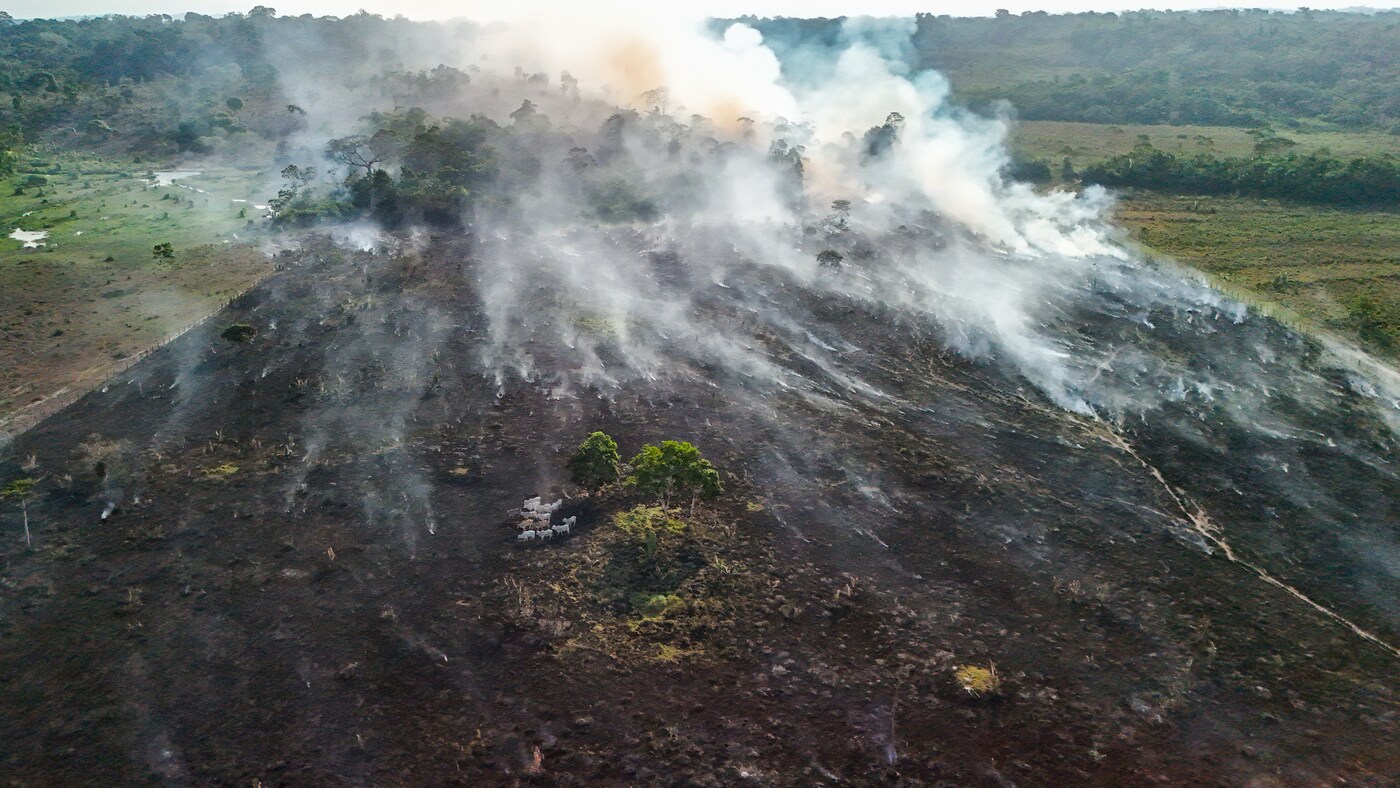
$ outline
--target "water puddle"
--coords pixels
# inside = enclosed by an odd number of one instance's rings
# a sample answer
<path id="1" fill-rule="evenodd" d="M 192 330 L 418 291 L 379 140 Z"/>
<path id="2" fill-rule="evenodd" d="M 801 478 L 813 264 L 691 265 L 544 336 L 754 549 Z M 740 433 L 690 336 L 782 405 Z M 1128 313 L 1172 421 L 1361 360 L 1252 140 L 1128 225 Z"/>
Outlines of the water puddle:
<path id="1" fill-rule="evenodd" d="M 29 249 L 35 249 L 46 244 L 45 240 L 49 235 L 49 231 L 25 231 L 17 228 L 7 237 L 22 242 L 22 248 Z"/>
<path id="2" fill-rule="evenodd" d="M 168 186 L 173 185 L 176 180 L 200 175 L 203 171 L 194 171 L 176 170 L 174 171 L 158 171 L 153 173 L 152 182 L 153 186 Z"/>

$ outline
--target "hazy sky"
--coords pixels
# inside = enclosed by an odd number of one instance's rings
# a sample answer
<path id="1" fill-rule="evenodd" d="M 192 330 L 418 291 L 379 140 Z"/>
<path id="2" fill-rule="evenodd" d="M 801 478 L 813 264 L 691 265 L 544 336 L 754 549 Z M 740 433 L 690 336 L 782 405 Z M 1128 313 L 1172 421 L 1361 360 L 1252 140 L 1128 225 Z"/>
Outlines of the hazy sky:
<path id="1" fill-rule="evenodd" d="M 388 16 L 401 14 L 416 19 L 467 17 L 486 20 L 547 13 L 551 3 L 540 0 L 266 0 L 108 0 L 8 0 L 2 6 L 16 17 L 53 17 L 112 13 L 135 14 L 164 13 L 175 15 L 188 11 L 216 14 L 232 11 L 245 11 L 257 4 L 271 6 L 283 15 L 304 13 L 344 15 L 363 9 Z M 657 3 L 692 12 L 696 16 L 731 16 L 743 14 L 802 16 L 834 16 L 846 14 L 905 15 L 922 12 L 962 15 L 991 15 L 996 8 L 1006 8 L 1014 12 L 1033 10 L 1060 12 L 1092 10 L 1109 11 L 1142 8 L 1168 8 L 1177 9 L 1230 7 L 1218 0 L 1164 0 L 1155 3 L 1138 0 L 999 0 L 806 0 L 710 0 L 706 2 L 653 0 L 644 4 L 655 9 Z M 1395 2 L 1361 2 L 1354 0 L 1254 0 L 1238 7 L 1292 9 L 1302 4 L 1315 8 L 1351 8 L 1363 6 L 1395 7 Z M 641 4 L 639 0 L 613 0 L 609 5 Z"/>

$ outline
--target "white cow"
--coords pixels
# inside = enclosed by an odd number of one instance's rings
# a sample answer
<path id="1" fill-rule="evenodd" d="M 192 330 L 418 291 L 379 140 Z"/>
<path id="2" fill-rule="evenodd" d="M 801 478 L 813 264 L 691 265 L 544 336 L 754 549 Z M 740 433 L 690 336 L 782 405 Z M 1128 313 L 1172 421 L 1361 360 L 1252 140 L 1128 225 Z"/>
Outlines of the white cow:
<path id="1" fill-rule="evenodd" d="M 544 529 L 537 531 L 537 533 L 541 541 L 547 541 L 551 539 L 555 533 L 550 529 Z"/>
<path id="2" fill-rule="evenodd" d="M 517 541 L 525 542 L 534 541 L 537 537 L 538 533 L 534 530 L 522 530 L 517 537 Z"/>
<path id="3" fill-rule="evenodd" d="M 557 534 L 564 534 L 570 532 L 570 526 L 567 520 L 559 524 L 551 526 L 551 531 Z"/>

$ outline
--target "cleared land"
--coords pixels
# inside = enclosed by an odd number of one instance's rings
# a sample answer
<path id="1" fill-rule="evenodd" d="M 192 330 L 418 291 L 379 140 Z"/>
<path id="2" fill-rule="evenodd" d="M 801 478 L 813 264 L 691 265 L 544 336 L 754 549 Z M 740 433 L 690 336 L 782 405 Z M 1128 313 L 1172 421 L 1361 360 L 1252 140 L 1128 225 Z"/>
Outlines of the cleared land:
<path id="1" fill-rule="evenodd" d="M 1305 329 L 1326 328 L 1394 361 L 1400 361 L 1400 212 L 1381 210 L 1340 209 L 1249 198 L 1167 195 L 1139 190 L 1120 195 L 1115 217 L 1145 249 L 1177 260 L 1212 275 L 1223 287 L 1255 303 L 1283 308 L 1274 312 L 1281 318 Z M 1022 157 L 1046 160 L 1058 176 L 1060 162 L 1067 157 L 1076 169 L 1131 150 L 1143 141 L 1174 155 L 1208 153 L 1222 157 L 1251 157 L 1256 139 L 1247 129 L 1215 126 L 1163 126 L 1031 121 L 1016 124 L 1010 136 L 1009 145 Z M 1325 149 L 1340 157 L 1383 154 L 1400 155 L 1400 135 L 1371 132 L 1281 130 L 1279 134 L 1298 143 L 1290 149 L 1302 154 Z"/>
<path id="2" fill-rule="evenodd" d="M 1057 165 L 1068 157 L 1075 168 L 1128 152 L 1145 140 L 1162 151 L 1180 155 L 1211 154 L 1221 157 L 1245 157 L 1253 155 L 1256 137 L 1250 135 L 1248 129 L 1218 126 L 1121 125 L 1049 121 L 1024 121 L 1016 124 L 1011 133 L 1010 145 L 1025 157 L 1045 160 Z M 1281 128 L 1276 130 L 1279 136 L 1292 140 L 1297 144 L 1288 150 L 1305 153 L 1326 149 L 1341 158 L 1386 153 L 1400 155 L 1400 136 L 1376 132 L 1314 131 Z"/>
<path id="3" fill-rule="evenodd" d="M 48 233 L 41 246 L 26 249 L 20 240 L 0 239 L 0 433 L 18 431 L 72 400 L 129 363 L 131 358 L 204 316 L 270 270 L 266 257 L 246 244 L 264 176 L 256 171 L 210 168 L 166 186 L 153 186 L 147 164 L 73 154 L 29 159 L 0 195 L 0 224 L 6 236 L 15 230 Z M 155 259 L 153 245 L 170 242 L 174 258 Z"/>
<path id="4" fill-rule="evenodd" d="M 1296 315 L 1303 325 L 1325 326 L 1393 359 L 1400 358 L 1400 215 L 1394 212 L 1332 209 L 1253 199 L 1168 196 L 1140 193 L 1121 200 L 1116 217 L 1145 246 L 1218 277 L 1226 283 L 1247 290 L 1265 302 L 1281 305 Z"/>

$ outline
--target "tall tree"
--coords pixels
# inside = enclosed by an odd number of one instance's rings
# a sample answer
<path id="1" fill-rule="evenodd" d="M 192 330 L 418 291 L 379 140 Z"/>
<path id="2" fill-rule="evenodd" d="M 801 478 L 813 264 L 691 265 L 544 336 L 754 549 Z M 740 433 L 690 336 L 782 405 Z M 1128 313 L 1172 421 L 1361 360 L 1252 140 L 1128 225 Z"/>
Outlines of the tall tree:
<path id="1" fill-rule="evenodd" d="M 373 176 L 374 168 L 390 159 L 397 147 L 397 136 L 394 132 L 381 129 L 370 136 L 354 135 L 333 139 L 328 142 L 325 150 L 326 156 L 332 160 L 353 168 L 363 168 L 365 177 Z"/>
<path id="2" fill-rule="evenodd" d="M 668 507 L 674 494 L 690 494 L 692 514 L 698 497 L 712 498 L 720 494 L 723 488 L 718 472 L 709 461 L 703 458 L 699 450 L 689 442 L 667 440 L 658 445 L 644 445 L 640 453 L 631 461 L 632 474 L 627 481 L 643 493 L 659 496 L 664 507 Z"/>

